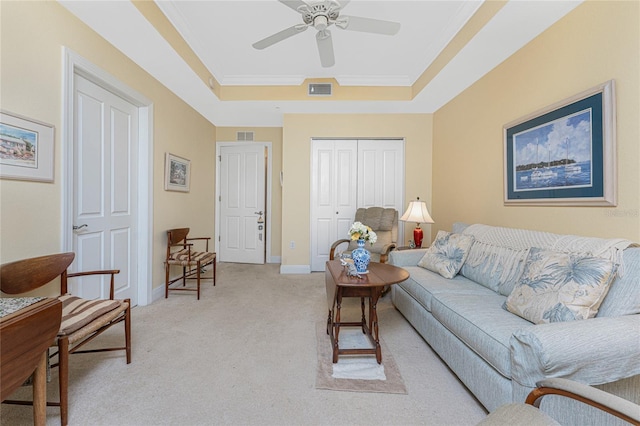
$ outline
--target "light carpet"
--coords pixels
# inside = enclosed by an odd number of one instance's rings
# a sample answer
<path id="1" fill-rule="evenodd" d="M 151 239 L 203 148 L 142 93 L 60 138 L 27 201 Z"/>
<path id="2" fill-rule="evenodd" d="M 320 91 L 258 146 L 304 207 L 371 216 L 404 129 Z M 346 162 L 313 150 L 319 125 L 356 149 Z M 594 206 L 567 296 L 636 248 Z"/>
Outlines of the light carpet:
<path id="1" fill-rule="evenodd" d="M 381 338 L 382 363 L 378 364 L 374 355 L 364 356 L 339 356 L 338 363 L 333 364 L 330 338 L 326 331 L 326 322 L 319 322 L 316 327 L 318 361 L 317 365 L 316 388 L 341 391 L 406 394 L 407 390 L 397 365 L 389 349 Z M 350 327 L 340 329 L 340 344 L 341 348 L 372 347 L 371 343 L 358 327 Z"/>
<path id="2" fill-rule="evenodd" d="M 193 426 L 224 425 L 261 426 L 458 425 L 476 425 L 487 413 L 393 306 L 389 294 L 380 299 L 377 308 L 381 334 L 387 345 L 382 354 L 385 374 L 390 375 L 385 355 L 392 353 L 404 379 L 407 394 L 329 391 L 316 388 L 316 324 L 327 319 L 326 289 L 324 273 L 296 275 L 279 273 L 280 264 L 252 265 L 219 263 L 215 288 L 210 280 L 203 281 L 201 299 L 197 301 L 194 293 L 174 292 L 166 300 L 162 297 L 149 306 L 137 306 L 132 311 L 132 364 L 126 364 L 123 354 L 116 352 L 72 355 L 70 363 L 69 384 L 70 409 L 69 426 Z M 28 426 L 33 424 L 32 407 L 1 404 L 0 409 L 0 426 Z M 122 341 L 122 327 L 112 327 L 89 345 L 116 344 Z M 361 311 L 359 300 L 343 300 L 342 313 L 350 318 Z M 47 406 L 47 426 L 60 426 L 59 408 Z M 57 370 L 47 390 L 50 398 L 57 398 Z M 30 397 L 31 387 L 25 387 L 15 397 Z"/>

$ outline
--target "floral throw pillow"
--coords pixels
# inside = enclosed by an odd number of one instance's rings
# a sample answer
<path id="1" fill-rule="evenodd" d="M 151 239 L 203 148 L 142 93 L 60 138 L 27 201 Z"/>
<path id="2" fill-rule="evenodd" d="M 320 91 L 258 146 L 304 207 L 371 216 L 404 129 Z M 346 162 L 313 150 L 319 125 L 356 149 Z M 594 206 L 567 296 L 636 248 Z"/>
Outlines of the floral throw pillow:
<path id="1" fill-rule="evenodd" d="M 595 316 L 616 274 L 617 266 L 611 261 L 601 258 L 562 253 L 536 248 L 531 248 L 522 274 L 506 301 L 505 306 L 507 310 L 536 324 L 567 321 L 591 318 Z"/>
<path id="2" fill-rule="evenodd" d="M 454 277 L 460 270 L 468 254 L 470 248 L 474 241 L 474 236 L 463 234 L 451 233 L 444 231 L 439 231 L 434 242 L 422 258 L 418 263 L 419 266 L 438 273 L 444 277 L 450 279 Z"/>

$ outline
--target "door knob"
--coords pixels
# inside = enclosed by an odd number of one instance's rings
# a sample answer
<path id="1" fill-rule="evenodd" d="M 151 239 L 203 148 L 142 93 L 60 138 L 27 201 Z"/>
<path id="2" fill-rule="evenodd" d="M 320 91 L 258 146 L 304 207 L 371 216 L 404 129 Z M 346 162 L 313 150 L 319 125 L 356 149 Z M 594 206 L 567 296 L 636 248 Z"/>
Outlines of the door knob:
<path id="1" fill-rule="evenodd" d="M 83 224 L 79 226 L 73 225 L 72 228 L 74 230 L 79 230 L 83 228 L 88 227 L 88 225 L 87 224 Z"/>

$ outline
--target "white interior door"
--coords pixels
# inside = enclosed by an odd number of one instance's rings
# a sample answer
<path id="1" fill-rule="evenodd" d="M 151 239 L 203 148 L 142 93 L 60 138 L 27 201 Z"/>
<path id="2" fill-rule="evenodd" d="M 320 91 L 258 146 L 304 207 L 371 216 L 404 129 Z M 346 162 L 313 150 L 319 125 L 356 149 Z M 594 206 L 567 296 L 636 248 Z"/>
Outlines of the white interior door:
<path id="1" fill-rule="evenodd" d="M 311 210 L 311 271 L 324 271 L 325 263 L 329 259 L 330 245 L 338 239 L 347 238 L 349 229 L 355 216 L 357 197 L 357 150 L 358 144 L 356 140 L 312 140 Z"/>
<path id="2" fill-rule="evenodd" d="M 261 264 L 265 264 L 266 218 L 266 199 L 265 195 L 266 185 L 266 164 L 265 157 L 266 147 L 261 144 L 253 143 L 251 144 L 234 144 L 220 147 L 219 200 L 220 210 L 219 251 L 218 255 L 221 262 L 231 262 Z"/>
<path id="3" fill-rule="evenodd" d="M 403 201 L 404 179 L 404 140 L 358 140 L 358 207 L 373 207 L 396 208 L 401 216 L 404 211 Z"/>
<path id="4" fill-rule="evenodd" d="M 137 184 L 138 144 L 138 107 L 80 76 L 75 75 L 73 159 L 73 249 L 77 255 L 72 270 L 85 271 L 104 269 L 118 269 L 122 272 L 115 277 L 115 298 L 131 298 L 132 305 L 137 305 L 137 264 L 135 260 L 137 251 L 137 204 L 134 197 L 138 192 Z M 109 276 L 74 278 L 71 289 L 73 293 L 86 298 L 104 298 L 109 296 Z"/>

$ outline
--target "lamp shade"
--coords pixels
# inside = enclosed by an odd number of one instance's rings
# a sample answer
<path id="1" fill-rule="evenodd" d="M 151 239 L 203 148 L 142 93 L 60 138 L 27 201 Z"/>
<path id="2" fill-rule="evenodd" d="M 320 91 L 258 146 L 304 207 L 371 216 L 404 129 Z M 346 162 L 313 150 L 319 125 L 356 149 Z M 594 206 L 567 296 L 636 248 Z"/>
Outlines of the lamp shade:
<path id="1" fill-rule="evenodd" d="M 434 223 L 427 209 L 426 203 L 419 200 L 411 201 L 407 209 L 400 219 L 402 221 L 408 222 L 423 223 Z"/>

